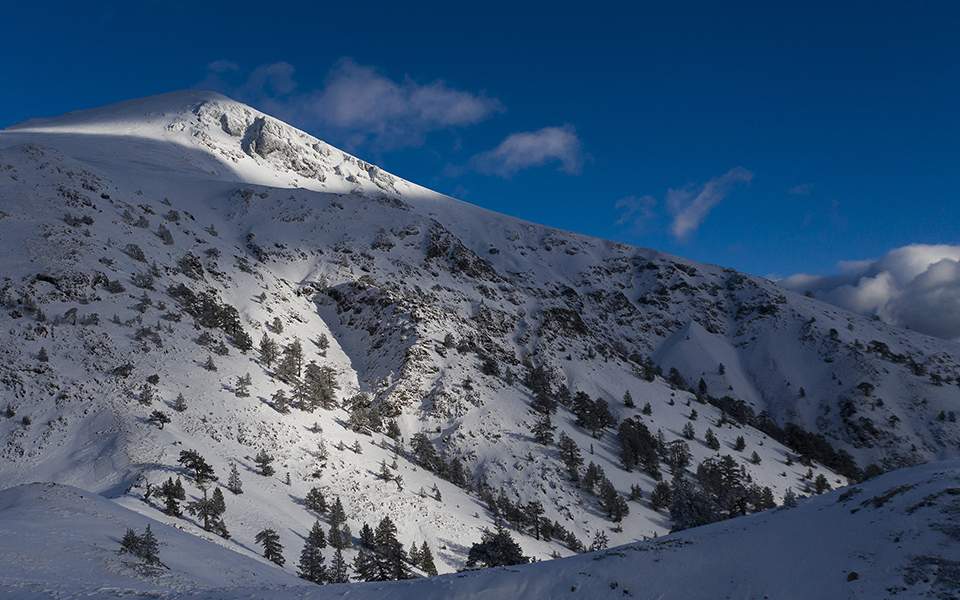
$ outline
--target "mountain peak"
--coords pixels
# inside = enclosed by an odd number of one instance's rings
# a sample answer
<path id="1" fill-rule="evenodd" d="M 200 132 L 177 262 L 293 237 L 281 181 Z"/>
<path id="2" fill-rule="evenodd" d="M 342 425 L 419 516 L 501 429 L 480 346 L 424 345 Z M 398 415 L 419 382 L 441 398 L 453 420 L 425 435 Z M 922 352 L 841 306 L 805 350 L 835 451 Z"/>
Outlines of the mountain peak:
<path id="1" fill-rule="evenodd" d="M 189 89 L 120 102 L 102 107 L 67 113 L 60 116 L 30 120 L 1 131 L 0 135 L 9 140 L 59 148 L 67 154 L 88 162 L 149 171 L 201 171 L 204 176 L 272 187 L 291 187 L 338 193 L 371 192 L 399 197 L 403 190 L 426 191 L 348 154 L 297 128 L 245 104 L 213 91 Z"/>
<path id="2" fill-rule="evenodd" d="M 113 124 L 155 123 L 163 119 L 192 112 L 200 105 L 211 102 L 226 105 L 245 106 L 249 111 L 253 109 L 215 91 L 187 89 L 118 102 L 104 106 L 70 112 L 57 116 L 32 119 L 9 127 L 6 131 L 71 131 L 79 129 L 89 132 Z"/>

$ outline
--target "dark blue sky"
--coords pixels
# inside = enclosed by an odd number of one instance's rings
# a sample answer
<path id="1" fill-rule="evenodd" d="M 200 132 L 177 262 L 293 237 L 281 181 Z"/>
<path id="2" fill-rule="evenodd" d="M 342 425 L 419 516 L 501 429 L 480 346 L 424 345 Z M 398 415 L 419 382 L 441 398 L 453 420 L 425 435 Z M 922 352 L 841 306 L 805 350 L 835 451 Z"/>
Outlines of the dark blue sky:
<path id="1" fill-rule="evenodd" d="M 470 10 L 457 3 L 309 3 L 297 8 L 259 3 L 187 3 L 147 1 L 104 8 L 85 3 L 18 3 L 4 8 L 4 58 L 0 72 L 0 127 L 28 118 L 198 85 L 213 85 L 409 179 L 501 212 L 581 232 L 651 247 L 760 274 L 827 271 L 839 260 L 870 258 L 909 243 L 956 243 L 960 238 L 960 116 L 960 10 L 955 3 L 797 3 L 788 8 L 771 3 L 659 3 L 649 7 L 593 2 L 570 6 L 485 2 Z M 369 104 L 350 102 L 355 91 Z"/>

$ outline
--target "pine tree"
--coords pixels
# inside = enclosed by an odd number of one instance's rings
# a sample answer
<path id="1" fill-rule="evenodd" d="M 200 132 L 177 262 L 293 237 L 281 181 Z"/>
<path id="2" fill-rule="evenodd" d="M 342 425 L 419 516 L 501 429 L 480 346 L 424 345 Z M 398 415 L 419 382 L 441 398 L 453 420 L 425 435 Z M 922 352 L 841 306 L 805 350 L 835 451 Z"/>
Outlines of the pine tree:
<path id="1" fill-rule="evenodd" d="M 285 559 L 283 555 L 283 547 L 280 542 L 279 534 L 275 530 L 267 528 L 262 530 L 255 535 L 255 542 L 263 546 L 263 556 L 272 562 L 282 567 L 285 563 Z"/>
<path id="2" fill-rule="evenodd" d="M 320 489 L 316 487 L 312 487 L 304 498 L 304 504 L 307 509 L 317 513 L 325 513 L 327 510 L 327 506 L 324 495 Z"/>
<path id="3" fill-rule="evenodd" d="M 753 450 L 750 460 L 751 463 L 757 465 L 761 463 L 761 458 L 757 452 Z"/>
<path id="4" fill-rule="evenodd" d="M 670 515 L 674 525 L 673 531 L 677 531 L 707 524 L 719 520 L 718 508 L 709 495 L 705 493 L 692 482 L 681 476 L 675 477 L 672 487 L 670 510 Z"/>
<path id="5" fill-rule="evenodd" d="M 787 508 L 793 508 L 797 506 L 798 500 L 796 495 L 792 488 L 787 488 L 784 495 L 782 507 Z"/>
<path id="6" fill-rule="evenodd" d="M 420 559 L 419 564 L 422 571 L 428 576 L 432 577 L 438 574 L 437 568 L 435 565 L 432 553 L 426 541 L 424 541 L 421 546 L 419 554 Z"/>
<path id="7" fill-rule="evenodd" d="M 641 411 L 643 415 L 647 415 L 648 416 L 652 414 L 652 408 L 649 402 L 646 402 L 643 407 Z"/>
<path id="8" fill-rule="evenodd" d="M 275 333 L 278 334 L 282 333 L 284 329 L 283 324 L 279 317 L 275 316 L 268 327 Z"/>
<path id="9" fill-rule="evenodd" d="M 656 510 L 661 510 L 669 506 L 671 502 L 671 488 L 668 482 L 664 481 L 659 481 L 655 486 L 653 491 L 651 494 L 651 506 Z"/>
<path id="10" fill-rule="evenodd" d="M 607 516 L 613 521 L 619 523 L 623 518 L 629 514 L 629 507 L 625 499 L 619 493 L 608 479 L 604 478 L 600 483 L 599 490 L 599 494 L 603 508 L 607 511 Z"/>
<path id="11" fill-rule="evenodd" d="M 389 517 L 385 516 L 376 529 L 374 536 L 377 564 L 377 580 L 383 581 L 390 580 L 400 580 L 409 578 L 410 572 L 407 566 L 407 558 L 405 550 L 397 538 L 397 528 Z"/>
<path id="12" fill-rule="evenodd" d="M 339 389 L 339 384 L 336 379 L 336 371 L 328 365 L 319 366 L 315 362 L 311 362 L 304 368 L 302 397 L 299 401 L 304 409 L 312 412 L 321 407 L 327 410 L 332 410 L 337 407 L 336 393 Z"/>
<path id="13" fill-rule="evenodd" d="M 821 494 L 831 489 L 831 487 L 828 481 L 822 473 L 818 474 L 814 482 L 814 489 L 817 494 Z"/>
<path id="14" fill-rule="evenodd" d="M 238 397 L 249 397 L 249 388 L 252 383 L 252 379 L 249 373 L 242 376 L 238 376 L 235 385 L 235 395 Z"/>
<path id="15" fill-rule="evenodd" d="M 541 502 L 537 500 L 533 500 L 528 502 L 524 508 L 524 512 L 523 517 L 526 523 L 530 524 L 531 532 L 537 540 L 541 539 L 543 515 L 546 513 Z"/>
<path id="16" fill-rule="evenodd" d="M 152 423 L 157 425 L 158 429 L 162 430 L 165 424 L 170 423 L 171 421 L 170 417 L 165 413 L 159 410 L 154 410 L 148 418 L 148 422 Z"/>
<path id="17" fill-rule="evenodd" d="M 284 347 L 282 353 L 276 372 L 278 378 L 288 384 L 292 385 L 300 379 L 302 372 L 304 359 L 302 345 L 298 339 L 295 339 Z"/>
<path id="18" fill-rule="evenodd" d="M 379 478 L 385 481 L 389 481 L 393 478 L 393 474 L 391 472 L 384 459 L 382 459 L 380 466 L 380 471 L 378 475 Z"/>
<path id="19" fill-rule="evenodd" d="M 551 418 L 549 413 L 545 413 L 540 415 L 531 430 L 535 441 L 540 444 L 546 446 L 551 445 L 554 440 L 554 433 L 555 428 L 552 424 Z"/>
<path id="20" fill-rule="evenodd" d="M 132 554 L 135 556 L 139 556 L 140 552 L 140 537 L 132 528 L 127 528 L 121 540 L 120 545 L 121 545 L 120 552 L 121 554 L 126 553 Z"/>
<path id="21" fill-rule="evenodd" d="M 387 422 L 386 431 L 386 436 L 396 441 L 399 440 L 402 434 L 399 425 L 396 420 L 391 419 Z"/>
<path id="22" fill-rule="evenodd" d="M 735 442 L 734 449 L 738 451 L 743 451 L 746 446 L 745 440 L 744 440 L 743 436 L 737 436 Z"/>
<path id="23" fill-rule="evenodd" d="M 150 384 L 144 385 L 140 393 L 137 398 L 139 403 L 145 406 L 150 406 L 153 402 L 155 398 L 154 391 L 153 387 Z"/>
<path id="24" fill-rule="evenodd" d="M 575 481 L 579 481 L 579 469 L 583 462 L 579 447 L 573 439 L 568 436 L 563 432 L 560 433 L 558 444 L 560 458 L 566 467 L 571 480 Z"/>
<path id="25" fill-rule="evenodd" d="M 705 434 L 704 440 L 706 445 L 712 450 L 716 451 L 720 449 L 720 442 L 714 433 L 712 429 L 708 428 Z"/>
<path id="26" fill-rule="evenodd" d="M 212 355 L 208 355 L 207 359 L 203 365 L 204 369 L 211 371 L 217 371 L 217 367 L 212 357 Z"/>
<path id="27" fill-rule="evenodd" d="M 463 464 L 459 457 L 453 457 L 447 467 L 446 478 L 454 485 L 460 487 L 465 487 L 468 483 L 466 474 L 464 470 Z"/>
<path id="28" fill-rule="evenodd" d="M 369 549 L 375 549 L 375 535 L 373 530 L 368 523 L 364 523 L 360 532 L 360 542 L 362 547 Z"/>
<path id="29" fill-rule="evenodd" d="M 481 537 L 481 541 L 473 544 L 470 549 L 466 566 L 470 568 L 479 566 L 487 568 L 520 564 L 525 564 L 529 562 L 529 557 L 523 556 L 521 547 L 512 539 L 509 533 L 502 526 L 498 525 L 494 531 L 485 530 Z"/>
<path id="30" fill-rule="evenodd" d="M 424 433 L 421 432 L 414 435 L 410 440 L 411 450 L 414 456 L 415 461 L 421 466 L 431 471 L 436 471 L 439 460 L 435 448 L 430 440 Z"/>
<path id="31" fill-rule="evenodd" d="M 530 407 L 535 411 L 539 413 L 548 415 L 556 411 L 557 403 L 548 393 L 536 393 Z"/>
<path id="32" fill-rule="evenodd" d="M 682 472 L 689 464 L 691 459 L 691 455 L 688 444 L 681 440 L 675 440 L 669 443 L 667 451 L 667 462 L 671 469 L 671 473 L 675 476 Z"/>
<path id="33" fill-rule="evenodd" d="M 339 525 L 331 525 L 329 531 L 328 540 L 331 547 L 338 549 L 344 549 L 347 545 L 343 531 Z"/>
<path id="34" fill-rule="evenodd" d="M 229 491 L 236 495 L 242 494 L 243 493 L 241 480 L 235 463 L 231 463 L 231 468 L 226 486 Z"/>
<path id="35" fill-rule="evenodd" d="M 261 358 L 265 366 L 269 369 L 277 359 L 279 356 L 279 349 L 277 343 L 264 332 L 259 344 L 259 350 Z"/>
<path id="36" fill-rule="evenodd" d="M 254 462 L 257 464 L 259 471 L 262 476 L 269 476 L 273 475 L 275 471 L 271 464 L 275 459 L 266 452 L 265 449 L 261 449 L 254 459 Z"/>
<path id="37" fill-rule="evenodd" d="M 203 487 L 208 483 L 217 479 L 213 469 L 197 451 L 193 450 L 185 450 L 180 452 L 178 461 L 186 469 L 192 472 L 192 476 L 195 482 L 199 487 Z"/>
<path id="38" fill-rule="evenodd" d="M 308 535 L 301 553 L 298 568 L 298 575 L 305 580 L 318 584 L 327 583 L 328 575 L 322 550 L 327 545 L 321 525 L 317 520 Z"/>
<path id="39" fill-rule="evenodd" d="M 602 479 L 606 478 L 603 468 L 591 461 L 586 468 L 581 481 L 582 488 L 593 494 L 596 486 Z"/>
<path id="40" fill-rule="evenodd" d="M 138 556 L 148 564 L 154 565 L 160 564 L 159 553 L 159 543 L 152 531 L 149 523 L 144 532 L 139 538 L 138 551 Z"/>
<path id="41" fill-rule="evenodd" d="M 596 530 L 593 540 L 590 547 L 590 551 L 594 552 L 601 551 L 607 549 L 609 542 L 609 538 L 603 530 Z"/>
<path id="42" fill-rule="evenodd" d="M 159 494 L 164 502 L 164 507 L 163 511 L 170 516 L 181 516 L 181 511 L 179 502 L 186 499 L 185 491 L 179 478 L 174 483 L 172 476 L 160 486 Z"/>
<path id="43" fill-rule="evenodd" d="M 178 394 L 174 402 L 173 401 L 172 409 L 178 412 L 183 412 L 187 410 L 187 405 L 184 397 L 182 393 L 178 393 Z"/>
<path id="44" fill-rule="evenodd" d="M 624 406 L 627 408 L 635 408 L 635 404 L 632 396 L 629 390 L 626 390 L 623 397 Z"/>
<path id="45" fill-rule="evenodd" d="M 690 440 L 695 440 L 695 430 L 691 422 L 687 422 L 682 430 L 682 434 L 685 439 Z"/>
<path id="46" fill-rule="evenodd" d="M 361 581 L 377 581 L 379 571 L 377 559 L 372 550 L 361 548 L 355 558 L 353 565 L 354 571 L 357 579 Z"/>
<path id="47" fill-rule="evenodd" d="M 271 397 L 272 405 L 275 410 L 281 414 L 285 414 L 289 413 L 289 401 L 285 392 L 283 389 L 278 389 Z"/>
<path id="48" fill-rule="evenodd" d="M 230 537 L 221 518 L 226 509 L 224 498 L 222 493 L 219 487 L 214 490 L 212 495 L 208 498 L 206 488 L 203 489 L 204 495 L 202 499 L 187 504 L 187 511 L 201 519 L 203 528 L 207 531 L 214 531 L 225 537 Z"/>
<path id="49" fill-rule="evenodd" d="M 347 519 L 344 507 L 339 496 L 337 496 L 330 510 L 329 521 L 332 526 L 340 527 L 341 525 L 345 524 Z"/>
<path id="50" fill-rule="evenodd" d="M 347 564 L 343 556 L 341 549 L 337 548 L 335 551 L 333 560 L 331 564 L 329 575 L 330 583 L 337 584 L 347 583 L 350 581 L 349 577 Z"/>
<path id="51" fill-rule="evenodd" d="M 420 561 L 420 552 L 415 540 L 411 542 L 409 550 L 407 551 L 407 555 L 409 562 L 413 565 L 419 565 Z"/>

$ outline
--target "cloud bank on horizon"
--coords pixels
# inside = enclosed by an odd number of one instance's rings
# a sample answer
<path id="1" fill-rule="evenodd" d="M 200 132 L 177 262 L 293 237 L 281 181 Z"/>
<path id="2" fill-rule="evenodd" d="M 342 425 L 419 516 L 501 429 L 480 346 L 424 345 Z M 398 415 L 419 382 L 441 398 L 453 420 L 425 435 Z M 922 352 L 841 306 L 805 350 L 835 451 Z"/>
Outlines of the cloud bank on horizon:
<path id="1" fill-rule="evenodd" d="M 876 260 L 854 261 L 839 263 L 838 273 L 830 275 L 797 274 L 781 280 L 780 284 L 795 291 L 806 293 L 846 309 L 866 315 L 875 316 L 892 325 L 908 328 L 925 334 L 948 339 L 960 339 L 960 245 L 936 245 L 914 244 L 897 248 Z"/>

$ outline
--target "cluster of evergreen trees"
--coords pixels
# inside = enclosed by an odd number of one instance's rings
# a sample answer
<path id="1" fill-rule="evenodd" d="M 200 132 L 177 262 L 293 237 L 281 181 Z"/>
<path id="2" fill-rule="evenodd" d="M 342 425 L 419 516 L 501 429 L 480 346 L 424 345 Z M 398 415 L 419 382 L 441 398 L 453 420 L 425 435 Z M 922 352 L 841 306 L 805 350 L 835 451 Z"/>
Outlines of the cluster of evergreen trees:
<path id="1" fill-rule="evenodd" d="M 330 525 L 326 531 L 318 519 L 307 534 L 297 565 L 298 576 L 315 584 L 346 583 L 351 580 L 351 567 L 344 558 L 343 551 L 353 545 L 353 537 L 347 522 L 346 512 L 339 497 L 329 504 L 322 491 L 314 486 L 303 500 L 306 508 L 324 517 Z M 362 581 L 386 581 L 412 578 L 421 573 L 430 576 L 438 574 L 432 551 L 425 541 L 420 545 L 412 544 L 408 552 L 398 540 L 396 526 L 389 517 L 384 517 L 375 529 L 365 523 L 360 531 L 358 552 L 352 565 L 352 579 Z M 263 557 L 283 567 L 286 561 L 280 536 L 275 529 L 265 528 L 256 534 L 255 540 L 263 549 Z M 324 552 L 328 546 L 334 549 L 333 557 L 328 566 Z"/>
<path id="2" fill-rule="evenodd" d="M 282 413 L 288 412 L 290 405 L 312 413 L 319 408 L 330 410 L 338 407 L 336 394 L 339 389 L 339 384 L 336 379 L 336 371 L 328 365 L 320 365 L 313 361 L 305 363 L 305 357 L 303 347 L 299 339 L 294 338 L 291 342 L 280 348 L 277 342 L 264 333 L 259 344 L 260 359 L 268 369 L 276 365 L 274 372 L 277 378 L 291 387 L 290 397 L 281 390 L 272 397 L 274 408 Z"/>
<path id="3" fill-rule="evenodd" d="M 668 491 L 670 514 L 675 530 L 680 530 L 776 507 L 771 488 L 754 484 L 749 474 L 732 456 L 725 455 L 719 458 L 711 457 L 701 462 L 692 478 L 681 472 L 676 473 Z"/>
<path id="4" fill-rule="evenodd" d="M 660 479 L 659 454 L 658 450 L 660 446 L 657 439 L 640 419 L 633 417 L 621 422 L 618 432 L 618 438 L 621 448 L 621 464 L 625 470 L 630 471 L 638 467 L 655 479 Z"/>
<path id="5" fill-rule="evenodd" d="M 185 450 L 180 453 L 178 461 L 190 475 L 197 487 L 201 489 L 203 498 L 186 503 L 185 507 L 180 506 L 186 499 L 186 494 L 180 477 L 174 480 L 171 476 L 155 490 L 148 489 L 147 500 L 154 492 L 163 502 L 163 512 L 171 516 L 183 516 L 183 509 L 200 519 L 202 527 L 207 531 L 215 532 L 225 538 L 231 537 L 222 518 L 226 510 L 226 503 L 220 487 L 214 488 L 211 494 L 207 492 L 210 485 L 218 479 L 213 469 L 196 450 Z M 239 478 L 234 465 L 228 485 L 230 487 L 236 486 L 236 493 L 240 493 Z"/>
<path id="6" fill-rule="evenodd" d="M 579 552 L 583 551 L 583 545 L 572 532 L 562 526 L 559 522 L 550 520 L 544 516 L 545 511 L 543 505 L 539 501 L 517 502 L 512 501 L 501 488 L 496 495 L 489 485 L 484 484 L 480 486 L 479 495 L 496 519 L 505 521 L 520 533 L 526 533 L 538 539 L 549 541 L 555 540 L 559 541 L 572 550 Z"/>
<path id="7" fill-rule="evenodd" d="M 587 430 L 595 437 L 600 437 L 601 432 L 606 428 L 616 425 L 616 420 L 611 413 L 607 402 L 601 398 L 593 400 L 585 392 L 579 391 L 574 395 L 571 409 L 577 418 L 576 424 Z"/>
<path id="8" fill-rule="evenodd" d="M 520 547 L 503 527 L 498 525 L 494 531 L 484 530 L 481 537 L 481 541 L 473 544 L 468 552 L 467 569 L 476 567 L 489 568 L 529 563 L 530 558 L 523 555 Z"/>
<path id="9" fill-rule="evenodd" d="M 864 475 L 853 457 L 844 449 L 835 449 L 823 435 L 806 431 L 798 425 L 791 423 L 781 428 L 766 412 L 755 414 L 752 408 L 743 401 L 727 396 L 716 398 L 707 396 L 708 401 L 722 410 L 724 415 L 739 423 L 751 426 L 765 433 L 785 446 L 791 448 L 801 456 L 805 462 L 815 461 L 852 480 L 859 481 Z"/>
<path id="10" fill-rule="evenodd" d="M 615 488 L 611 481 L 607 478 L 603 469 L 591 461 L 585 471 L 581 483 L 581 488 L 598 496 L 601 506 L 606 512 L 608 518 L 615 522 L 621 522 L 629 513 L 629 508 L 625 499 Z"/>
<path id="11" fill-rule="evenodd" d="M 252 340 L 243 328 L 238 311 L 232 306 L 221 302 L 213 290 L 196 293 L 183 284 L 177 284 L 168 288 L 168 294 L 179 302 L 186 312 L 193 317 L 203 327 L 220 329 L 230 337 L 237 348 L 244 352 L 253 347 Z"/>
<path id="12" fill-rule="evenodd" d="M 413 435 L 410 441 L 410 449 L 413 461 L 422 467 L 442 477 L 454 485 L 467 489 L 470 485 L 470 481 L 460 458 L 455 456 L 447 460 L 438 454 L 433 444 L 425 434 L 421 432 Z"/>
<path id="13" fill-rule="evenodd" d="M 159 543 L 148 523 L 143 534 L 138 534 L 132 529 L 128 528 L 121 540 L 120 545 L 120 554 L 128 553 L 141 560 L 146 564 L 152 566 L 158 566 L 162 564 L 159 558 Z"/>

